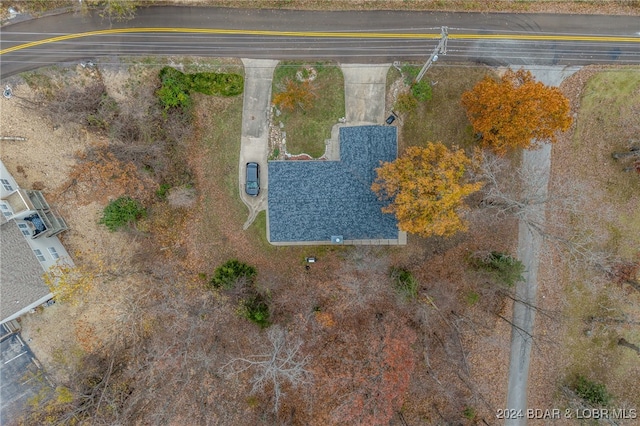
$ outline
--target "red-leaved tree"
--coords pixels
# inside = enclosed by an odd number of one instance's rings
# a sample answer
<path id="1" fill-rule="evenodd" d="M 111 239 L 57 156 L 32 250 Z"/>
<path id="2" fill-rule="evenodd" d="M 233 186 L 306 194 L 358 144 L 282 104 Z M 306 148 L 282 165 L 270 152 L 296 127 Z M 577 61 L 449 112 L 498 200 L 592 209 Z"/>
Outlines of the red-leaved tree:
<path id="1" fill-rule="evenodd" d="M 412 373 L 415 367 L 415 356 L 412 346 L 416 339 L 416 333 L 400 319 L 391 313 L 372 315 L 369 324 L 362 324 L 363 318 L 358 319 L 357 330 L 343 324 L 327 336 L 322 356 L 316 358 L 319 362 L 316 366 L 315 378 L 317 387 L 326 397 L 324 410 L 331 410 L 331 418 L 325 419 L 327 422 L 354 425 L 386 425 L 403 404 Z"/>

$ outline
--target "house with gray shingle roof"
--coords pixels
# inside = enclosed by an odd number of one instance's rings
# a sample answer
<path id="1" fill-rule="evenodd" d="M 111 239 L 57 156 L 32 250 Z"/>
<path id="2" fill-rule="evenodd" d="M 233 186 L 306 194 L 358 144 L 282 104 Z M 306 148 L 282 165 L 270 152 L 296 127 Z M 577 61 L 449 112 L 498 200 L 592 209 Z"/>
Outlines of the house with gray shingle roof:
<path id="1" fill-rule="evenodd" d="M 0 304 L 0 323 L 4 323 L 21 315 L 51 299 L 53 295 L 43 280 L 43 269 L 21 231 L 13 221 L 6 221 L 3 216 L 0 220 L 0 270 L 1 291 Z"/>
<path id="2" fill-rule="evenodd" d="M 394 161 L 397 157 L 397 135 L 395 127 L 372 125 L 369 126 L 341 127 L 339 131 L 340 157 L 339 161 L 304 161 L 294 160 L 272 161 L 268 162 L 268 190 L 267 237 L 271 244 L 278 245 L 307 244 L 342 244 L 387 245 L 406 244 L 406 234 L 398 229 L 397 221 L 394 215 L 382 213 L 383 204 L 370 189 L 376 175 L 375 170 L 383 162 Z"/>
<path id="3" fill-rule="evenodd" d="M 4 323 L 16 318 L 49 300 L 54 296 L 43 280 L 43 274 L 52 266 L 62 263 L 73 267 L 73 261 L 56 235 L 68 228 L 62 218 L 53 212 L 40 191 L 21 189 L 0 160 L 0 324 Z"/>

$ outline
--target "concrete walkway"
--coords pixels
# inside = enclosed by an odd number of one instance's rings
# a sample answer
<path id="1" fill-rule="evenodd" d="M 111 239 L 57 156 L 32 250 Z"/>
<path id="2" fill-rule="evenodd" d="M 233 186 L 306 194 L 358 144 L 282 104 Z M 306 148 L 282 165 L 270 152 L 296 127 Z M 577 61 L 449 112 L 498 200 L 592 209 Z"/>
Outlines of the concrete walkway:
<path id="1" fill-rule="evenodd" d="M 527 388 L 535 313 L 533 307 L 537 306 L 536 296 L 538 283 L 537 278 L 543 237 L 539 232 L 532 229 L 525 221 L 521 220 L 519 224 L 518 247 L 517 256 L 525 266 L 524 281 L 517 283 L 515 298 L 523 303 L 514 302 L 513 310 L 510 360 L 506 408 L 518 412 L 526 413 L 527 405 Z M 522 169 L 534 171 L 539 175 L 541 179 L 535 179 L 535 188 L 531 188 L 530 193 L 537 192 L 542 198 L 546 198 L 551 164 L 551 144 L 546 144 L 539 149 L 532 151 L 524 151 Z M 544 67 L 526 66 L 537 80 L 549 86 L 559 86 L 562 81 L 578 71 L 580 67 Z M 519 426 L 527 424 L 526 415 L 522 418 L 511 419 L 505 420 L 505 426 Z M 544 220 L 545 214 L 545 205 L 541 204 L 538 211 L 533 214 Z"/>
<path id="2" fill-rule="evenodd" d="M 259 212 L 267 209 L 268 171 L 267 163 L 268 153 L 268 119 L 271 97 L 273 73 L 278 61 L 274 60 L 242 59 L 244 65 L 245 77 L 242 123 L 241 145 L 239 163 L 239 184 L 240 197 L 249 209 L 249 216 L 242 229 L 247 229 L 254 220 Z M 248 196 L 245 191 L 246 173 L 246 166 L 247 162 L 257 162 L 260 167 L 260 194 L 256 197 Z"/>

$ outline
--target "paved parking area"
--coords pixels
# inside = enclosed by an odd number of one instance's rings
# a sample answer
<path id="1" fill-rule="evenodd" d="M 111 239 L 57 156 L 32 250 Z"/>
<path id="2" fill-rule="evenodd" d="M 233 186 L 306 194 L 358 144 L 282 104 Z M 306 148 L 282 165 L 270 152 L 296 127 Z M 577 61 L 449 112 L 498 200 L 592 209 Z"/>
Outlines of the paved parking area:
<path id="1" fill-rule="evenodd" d="M 4 323 L 0 328 L 0 424 L 9 424 L 14 422 L 23 412 L 28 400 L 38 394 L 41 390 L 49 385 L 35 357 L 28 346 L 17 332 L 13 333 Z"/>

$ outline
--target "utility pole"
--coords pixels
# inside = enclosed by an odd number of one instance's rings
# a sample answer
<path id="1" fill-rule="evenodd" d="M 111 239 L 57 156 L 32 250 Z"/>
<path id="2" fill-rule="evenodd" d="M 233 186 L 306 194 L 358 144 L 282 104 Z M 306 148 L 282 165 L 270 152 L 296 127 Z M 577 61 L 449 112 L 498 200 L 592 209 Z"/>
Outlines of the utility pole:
<path id="1" fill-rule="evenodd" d="M 444 26 L 441 29 L 441 36 L 440 41 L 427 61 L 420 71 L 418 75 L 414 80 L 414 84 L 420 82 L 426 72 L 430 67 L 432 63 L 438 61 L 438 54 L 446 54 L 448 34 L 448 27 Z"/>

